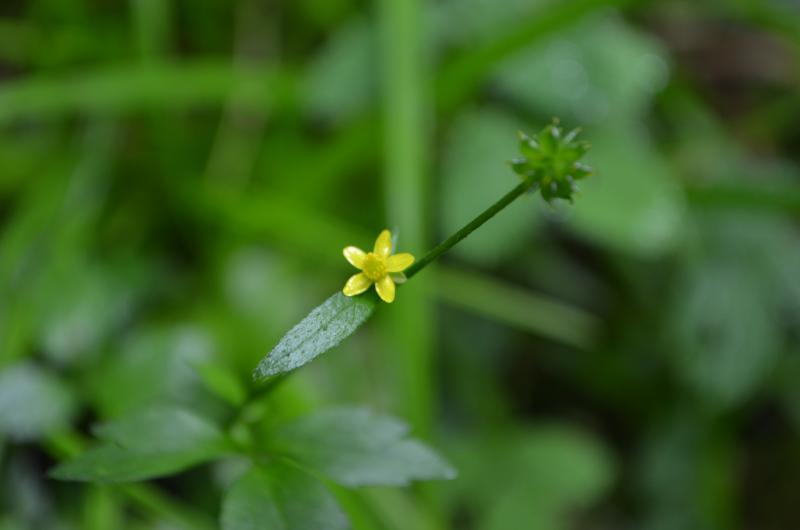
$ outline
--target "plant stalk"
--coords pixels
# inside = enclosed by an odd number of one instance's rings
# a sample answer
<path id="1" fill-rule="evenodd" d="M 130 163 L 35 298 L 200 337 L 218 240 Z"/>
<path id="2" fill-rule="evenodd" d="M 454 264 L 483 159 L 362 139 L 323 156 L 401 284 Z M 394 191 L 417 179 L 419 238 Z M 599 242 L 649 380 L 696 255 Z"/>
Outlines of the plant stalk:
<path id="1" fill-rule="evenodd" d="M 431 250 L 424 256 L 409 267 L 405 272 L 406 277 L 409 279 L 439 257 L 442 254 L 461 241 L 532 187 L 532 183 L 524 180 L 495 203 L 485 210 L 470 222 Z"/>

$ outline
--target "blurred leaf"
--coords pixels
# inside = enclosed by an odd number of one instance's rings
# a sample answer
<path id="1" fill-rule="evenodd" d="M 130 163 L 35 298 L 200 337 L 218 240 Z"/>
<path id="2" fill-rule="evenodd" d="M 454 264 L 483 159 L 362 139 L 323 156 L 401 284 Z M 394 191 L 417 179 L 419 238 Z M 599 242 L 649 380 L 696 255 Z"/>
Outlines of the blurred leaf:
<path id="1" fill-rule="evenodd" d="M 95 430 L 98 437 L 107 440 L 106 444 L 88 450 L 73 460 L 58 465 L 51 473 L 54 479 L 105 482 L 123 482 L 143 480 L 172 474 L 222 455 L 231 450 L 229 443 L 216 426 L 190 412 L 172 407 L 145 410 L 116 421 L 101 425 Z"/>
<path id="2" fill-rule="evenodd" d="M 114 443 L 126 449 L 141 451 L 165 451 L 197 450 L 205 448 L 210 452 L 228 447 L 226 439 L 216 425 L 190 411 L 172 406 L 158 406 L 133 413 L 117 420 L 98 425 L 94 430 L 95 435 L 106 441 Z"/>
<path id="3" fill-rule="evenodd" d="M 517 131 L 526 128 L 524 123 L 503 112 L 494 110 L 483 110 L 462 114 L 452 125 L 446 142 L 442 172 L 441 212 L 442 232 L 446 234 L 453 233 L 486 208 L 494 200 L 502 196 L 517 183 L 517 179 L 504 163 L 517 155 L 515 140 Z M 508 206 L 504 211 L 453 249 L 454 253 L 478 263 L 487 265 L 498 264 L 516 252 L 538 225 L 541 218 L 537 213 L 542 207 L 538 202 L 523 199 Z"/>
<path id="4" fill-rule="evenodd" d="M 407 438 L 408 428 L 405 424 L 391 417 L 377 415 L 365 409 L 355 408 L 331 409 L 302 418 L 278 431 L 274 442 L 276 449 L 297 460 L 304 465 L 319 471 L 345 486 L 380 485 L 405 485 L 414 480 L 453 479 L 456 474 L 455 470 L 439 456 L 419 441 Z"/>
<path id="5" fill-rule="evenodd" d="M 175 323 L 165 327 L 142 327 L 126 341 L 119 346 L 119 350 L 88 372 L 87 383 L 95 403 L 104 417 L 118 417 L 127 412 L 137 410 L 152 404 L 165 401 L 196 407 L 205 399 L 207 404 L 210 397 L 201 386 L 200 378 L 193 367 L 211 359 L 215 350 L 215 344 L 207 328 L 188 324 Z"/>
<path id="6" fill-rule="evenodd" d="M 439 2 L 431 4 L 431 25 L 438 42 L 444 46 L 451 47 L 455 46 L 468 47 L 494 40 L 507 31 L 511 25 L 535 16 L 542 7 L 552 7 L 553 2 L 546 0 L 460 0 Z M 454 24 L 453 20 L 458 20 L 458 24 Z"/>
<path id="7" fill-rule="evenodd" d="M 740 216 L 741 221 L 730 227 L 727 239 L 728 245 L 735 248 L 756 261 L 753 272 L 759 279 L 763 289 L 777 310 L 786 310 L 789 321 L 787 325 L 800 325 L 800 278 L 797 273 L 800 268 L 800 234 L 794 221 L 785 217 Z"/>
<path id="8" fill-rule="evenodd" d="M 292 267 L 293 263 L 288 255 L 270 251 L 262 247 L 249 247 L 237 248 L 226 260 L 222 279 L 227 300 L 236 312 L 236 317 L 247 319 L 253 329 L 264 338 L 274 339 L 275 335 L 281 334 L 304 314 L 307 306 L 315 300 L 313 294 L 303 289 L 307 282 L 302 272 Z M 274 299 L 282 300 L 281 311 L 274 311 Z M 253 359 L 248 355 L 248 359 L 251 364 Z"/>
<path id="9" fill-rule="evenodd" d="M 58 293 L 57 297 L 49 296 L 43 310 L 39 333 L 44 351 L 48 358 L 57 364 L 68 364 L 94 356 L 102 342 L 121 327 L 129 318 L 142 297 L 151 276 L 141 262 L 126 263 L 121 266 L 89 263 L 79 259 L 66 264 L 60 269 L 51 273 L 42 289 L 46 293 Z"/>
<path id="10" fill-rule="evenodd" d="M 559 115 L 572 122 L 597 125 L 588 129 L 593 148 L 586 159 L 597 171 L 596 177 L 581 185 L 580 206 L 567 214 L 576 228 L 601 242 L 627 252 L 647 255 L 664 251 L 677 240 L 683 209 L 683 202 L 670 167 L 655 150 L 635 120 L 666 82 L 668 70 L 660 49 L 654 41 L 636 32 L 618 17 L 605 14 L 591 17 L 574 27 L 532 47 L 508 61 L 497 74 L 498 91 L 531 108 L 534 112 Z"/>
<path id="11" fill-rule="evenodd" d="M 792 355 L 785 358 L 782 363 L 778 372 L 778 386 L 781 400 L 788 415 L 796 430 L 800 432 L 800 387 L 797 383 L 800 379 L 800 355 Z"/>
<path id="12" fill-rule="evenodd" d="M 276 460 L 267 465 L 254 467 L 237 481 L 225 495 L 221 516 L 221 526 L 223 530 L 343 530 L 350 526 L 331 495 L 320 482 L 304 472 L 288 464 Z"/>
<path id="13" fill-rule="evenodd" d="M 49 236 L 53 235 L 54 220 L 65 195 L 64 179 L 52 172 L 41 178 L 41 185 L 27 189 L 18 202 L 14 216 L 4 223 L 0 241 L 0 347 L 0 364 L 5 364 L 25 355 L 33 330 L 42 310 L 41 279 L 53 267 L 44 267 L 53 260 L 52 240 Z"/>
<path id="14" fill-rule="evenodd" d="M 468 489 L 468 497 L 479 510 L 479 529 L 484 530 L 519 530 L 521 521 L 525 522 L 525 528 L 532 530 L 553 530 L 569 528 L 570 514 L 576 510 L 589 508 L 610 487 L 613 476 L 613 465 L 610 456 L 599 442 L 592 437 L 574 428 L 559 426 L 549 426 L 498 436 L 492 441 L 467 446 L 461 457 L 459 465 L 462 469 L 462 485 Z M 479 455 L 492 454 L 492 459 L 475 458 Z"/>
<path id="15" fill-rule="evenodd" d="M 168 476 L 213 458 L 218 455 L 205 452 L 196 453 L 190 450 L 172 453 L 142 452 L 127 450 L 115 445 L 102 445 L 88 450 L 75 459 L 59 465 L 50 472 L 51 477 L 59 480 L 109 483 L 132 482 Z"/>
<path id="16" fill-rule="evenodd" d="M 225 367 L 214 363 L 204 363 L 194 366 L 205 385 L 210 391 L 231 405 L 235 407 L 241 406 L 245 401 L 247 396 L 247 389 L 237 375 Z"/>
<path id="17" fill-rule="evenodd" d="M 764 298 L 761 286 L 748 274 L 729 264 L 720 263 L 694 271 L 678 286 L 677 291 L 682 294 L 682 299 L 674 309 L 676 348 L 674 352 L 674 366 L 677 371 L 697 394 L 712 402 L 728 406 L 738 403 L 755 388 L 775 362 L 778 346 L 773 323 L 775 316 Z"/>
<path id="18" fill-rule="evenodd" d="M 260 108 L 271 108 L 280 102 L 285 103 L 293 97 L 293 80 L 282 73 L 243 68 L 229 63 L 198 62 L 179 65 L 153 65 L 146 68 L 132 67 L 117 67 L 84 72 L 79 76 L 52 77 L 32 76 L 20 80 L 5 82 L 0 89 L 0 124 L 26 117 L 52 117 L 74 112 L 91 113 L 119 113 L 154 108 L 184 109 L 199 105 L 218 104 L 227 100 L 234 91 L 242 104 Z"/>
<path id="19" fill-rule="evenodd" d="M 577 348 L 586 349 L 595 341 L 600 322 L 591 314 L 554 299 L 548 298 L 518 285 L 509 284 L 490 276 L 440 265 L 436 270 L 436 285 L 441 298 L 450 303 L 501 323 L 553 339 Z"/>
<path id="20" fill-rule="evenodd" d="M 317 57 L 308 66 L 305 98 L 311 112 L 324 118 L 340 121 L 364 110 L 375 98 L 376 85 L 373 73 L 376 62 L 374 29 L 366 18 L 356 18 L 341 27 L 333 34 Z"/>
<path id="21" fill-rule="evenodd" d="M 0 373 L 0 433 L 16 440 L 29 440 L 37 438 L 68 425 L 75 411 L 76 405 L 75 399 L 71 391 L 62 381 L 49 371 L 31 363 L 25 362 L 6 367 Z"/>
<path id="22" fill-rule="evenodd" d="M 85 244 L 94 233 L 92 229 L 104 203 L 106 176 L 116 141 L 116 129 L 107 123 L 91 121 L 78 141 L 71 142 L 70 154 L 59 157 L 55 152 L 41 175 L 36 175 L 36 185 L 26 189 L 21 201 L 3 232 L 0 246 L 0 364 L 24 355 L 37 339 L 36 333 L 44 318 L 62 300 L 56 294 L 83 272 L 75 271 L 85 264 Z"/>
<path id="23" fill-rule="evenodd" d="M 578 195 L 579 207 L 570 209 L 565 215 L 572 226 L 601 243 L 631 254 L 650 255 L 661 253 L 674 246 L 681 236 L 685 205 L 674 175 L 666 160 L 656 152 L 646 133 L 638 127 L 591 130 L 592 148 L 586 159 L 598 171 L 595 176 L 581 184 L 582 193 Z"/>
<path id="24" fill-rule="evenodd" d="M 446 11 L 451 5 L 464 10 L 464 14 L 444 15 L 441 20 L 447 26 L 455 26 L 451 21 L 467 17 L 477 21 L 476 27 L 485 34 L 485 42 L 480 42 L 478 36 L 460 35 L 463 40 L 466 36 L 465 50 L 445 65 L 438 77 L 437 95 L 444 108 L 449 110 L 466 101 L 485 80 L 497 71 L 501 62 L 529 46 L 547 37 L 558 34 L 591 12 L 612 6 L 631 4 L 633 0 L 574 0 L 570 2 L 547 1 L 543 2 L 521 2 L 517 0 L 506 0 L 501 8 L 496 2 L 478 0 L 474 2 L 441 2 Z M 484 20 L 489 22 L 488 28 L 482 28 Z M 482 3 L 482 9 L 475 8 Z"/>
<path id="25" fill-rule="evenodd" d="M 267 239 L 286 249 L 309 257 L 322 263 L 341 263 L 342 241 L 366 240 L 373 236 L 357 230 L 337 216 L 325 215 L 318 208 L 310 207 L 301 201 L 270 193 L 252 193 L 246 194 L 226 192 L 224 188 L 199 187 L 192 181 L 178 189 L 185 204 L 201 222 L 217 222 L 224 218 L 223 228 L 235 234 L 242 234 L 253 240 Z"/>
<path id="26" fill-rule="evenodd" d="M 605 13 L 587 18 L 582 22 L 522 52 L 505 63 L 497 75 L 499 90 L 537 111 L 562 116 L 572 121 L 586 124 L 611 121 L 618 122 L 637 117 L 653 97 L 666 84 L 668 71 L 662 50 L 655 40 L 634 29 L 620 17 Z"/>
<path id="27" fill-rule="evenodd" d="M 701 246 L 700 255 L 689 262 L 679 276 L 674 290 L 675 298 L 671 313 L 670 329 L 674 342 L 671 358 L 675 370 L 696 394 L 711 403 L 726 407 L 738 404 L 758 388 L 776 365 L 780 351 L 780 309 L 796 295 L 797 283 L 786 276 L 787 269 L 800 262 L 795 252 L 796 236 L 781 230 L 782 225 L 739 216 L 723 216 L 722 218 L 704 217 L 704 237 L 699 240 Z"/>
<path id="28" fill-rule="evenodd" d="M 259 379 L 291 371 L 311 361 L 319 355 L 336 346 L 351 334 L 372 315 L 377 303 L 377 298 L 372 291 L 359 296 L 347 297 L 338 291 L 314 310 L 284 336 L 275 348 L 260 362 L 255 371 L 254 377 Z"/>
<path id="29" fill-rule="evenodd" d="M 21 524 L 20 528 L 26 530 L 33 530 L 55 528 L 58 523 L 58 515 L 53 504 L 46 478 L 42 476 L 40 462 L 29 453 L 20 451 L 10 454 L 4 459 L 0 485 L 4 494 L 3 501 L 4 505 L 0 517 L 9 516 L 18 520 Z"/>
<path id="30" fill-rule="evenodd" d="M 29 528 L 22 524 L 22 523 L 11 518 L 12 516 L 2 515 L 0 519 L 0 530 L 29 530 Z"/>
<path id="31" fill-rule="evenodd" d="M 734 528 L 740 500 L 736 476 L 738 472 L 738 452 L 723 432 L 715 432 L 707 418 L 700 417 L 682 407 L 677 414 L 659 422 L 643 439 L 636 464 L 636 488 L 642 499 L 645 510 L 641 527 L 647 530 L 667 530 L 681 528 Z"/>

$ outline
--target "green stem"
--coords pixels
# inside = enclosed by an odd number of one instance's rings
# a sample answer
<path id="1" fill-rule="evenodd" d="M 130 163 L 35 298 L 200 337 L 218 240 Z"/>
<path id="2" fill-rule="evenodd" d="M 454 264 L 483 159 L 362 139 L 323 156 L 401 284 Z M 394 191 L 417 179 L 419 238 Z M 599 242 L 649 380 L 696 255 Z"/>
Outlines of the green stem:
<path id="1" fill-rule="evenodd" d="M 458 243 L 490 219 L 531 188 L 532 183 L 527 181 L 523 181 L 466 225 L 435 247 L 419 260 L 417 261 L 405 271 L 405 275 L 409 279 L 439 257 L 442 254 Z"/>

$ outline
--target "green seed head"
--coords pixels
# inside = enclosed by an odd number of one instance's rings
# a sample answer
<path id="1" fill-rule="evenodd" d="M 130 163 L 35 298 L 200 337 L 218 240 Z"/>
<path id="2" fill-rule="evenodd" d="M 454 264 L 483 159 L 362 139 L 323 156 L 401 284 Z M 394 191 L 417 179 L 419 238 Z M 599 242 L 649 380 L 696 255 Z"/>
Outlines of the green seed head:
<path id="1" fill-rule="evenodd" d="M 573 196 L 578 190 L 578 181 L 592 175 L 592 169 L 579 161 L 590 148 L 588 143 L 576 139 L 581 129 L 575 129 L 565 135 L 557 119 L 532 137 L 519 132 L 521 157 L 511 160 L 512 169 L 524 180 L 529 182 L 540 190 L 543 198 L 549 202 L 556 198 L 572 201 Z"/>

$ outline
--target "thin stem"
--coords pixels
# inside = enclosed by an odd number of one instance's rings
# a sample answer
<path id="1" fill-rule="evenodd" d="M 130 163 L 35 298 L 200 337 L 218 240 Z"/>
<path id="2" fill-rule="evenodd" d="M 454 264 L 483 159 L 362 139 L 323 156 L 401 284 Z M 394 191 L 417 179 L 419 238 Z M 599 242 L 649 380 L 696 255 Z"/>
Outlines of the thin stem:
<path id="1" fill-rule="evenodd" d="M 428 265 L 442 254 L 461 241 L 524 193 L 531 188 L 532 183 L 527 181 L 523 181 L 466 225 L 438 245 L 417 261 L 405 271 L 405 275 L 409 279 Z"/>

